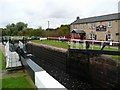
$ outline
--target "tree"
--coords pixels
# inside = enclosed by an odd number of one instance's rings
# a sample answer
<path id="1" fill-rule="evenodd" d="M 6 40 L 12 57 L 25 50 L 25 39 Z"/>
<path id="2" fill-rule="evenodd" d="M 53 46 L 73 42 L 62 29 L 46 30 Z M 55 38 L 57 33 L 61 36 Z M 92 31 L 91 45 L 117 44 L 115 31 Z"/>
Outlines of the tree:
<path id="1" fill-rule="evenodd" d="M 34 32 L 33 31 L 34 35 L 35 36 L 42 36 L 42 30 L 38 29 L 33 30 Z"/>
<path id="2" fill-rule="evenodd" d="M 16 27 L 18 31 L 21 31 L 27 28 L 27 24 L 26 24 L 22 22 L 18 22 L 17 24 L 16 22 Z"/>
<path id="3" fill-rule="evenodd" d="M 6 29 L 7 31 L 5 32 L 9 32 L 9 35 L 13 35 L 13 34 L 16 29 L 15 24 L 13 22 L 12 24 L 8 24 L 6 27 Z"/>
<path id="4" fill-rule="evenodd" d="M 58 28 L 58 32 L 59 36 L 69 36 L 70 34 L 70 25 L 62 25 L 60 26 L 62 27 Z"/>
<path id="5" fill-rule="evenodd" d="M 11 35 L 9 36 L 17 35 L 19 31 L 22 31 L 26 29 L 27 28 L 27 24 L 26 24 L 22 22 L 17 22 L 19 23 L 13 24 L 15 23 L 9 24 L 6 26 L 6 30 L 4 33 L 5 34 L 6 31 L 6 34 L 7 35 Z M 20 34 L 21 34 L 21 33 L 20 32 Z"/>

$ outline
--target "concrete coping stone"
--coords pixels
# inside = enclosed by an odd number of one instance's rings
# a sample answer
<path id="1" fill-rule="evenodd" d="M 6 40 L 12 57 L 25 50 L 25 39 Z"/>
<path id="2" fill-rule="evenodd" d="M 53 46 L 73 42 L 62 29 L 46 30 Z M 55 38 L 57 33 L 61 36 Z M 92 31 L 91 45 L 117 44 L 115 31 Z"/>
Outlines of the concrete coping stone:
<path id="1" fill-rule="evenodd" d="M 36 43 L 32 42 L 28 42 L 28 44 L 30 44 L 38 46 L 51 50 L 58 51 L 63 53 L 67 53 L 68 49 L 60 48 L 56 47 L 43 44 Z"/>

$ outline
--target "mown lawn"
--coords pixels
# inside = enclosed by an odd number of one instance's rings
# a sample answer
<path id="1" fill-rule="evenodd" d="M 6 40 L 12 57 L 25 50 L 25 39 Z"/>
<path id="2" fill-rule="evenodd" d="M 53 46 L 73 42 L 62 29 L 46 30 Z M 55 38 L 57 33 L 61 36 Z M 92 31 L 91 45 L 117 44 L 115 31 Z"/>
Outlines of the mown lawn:
<path id="1" fill-rule="evenodd" d="M 34 42 L 48 45 L 57 47 L 62 48 L 68 49 L 68 43 L 64 42 L 57 41 L 53 40 L 46 40 L 42 41 L 38 40 L 32 40 L 32 42 Z M 89 49 L 97 50 L 101 50 L 101 47 L 99 46 L 94 45 L 93 47 L 91 44 Z M 112 50 L 117 51 L 119 49 L 115 48 L 109 47 L 106 46 L 103 50 Z M 85 48 L 84 44 L 79 44 L 78 47 L 80 49 L 84 49 Z M 76 44 L 74 42 L 72 46 L 72 44 L 70 45 L 74 48 L 76 48 Z"/>
<path id="2" fill-rule="evenodd" d="M 119 60 L 120 60 L 120 56 L 114 55 L 113 54 L 112 59 Z"/>
<path id="3" fill-rule="evenodd" d="M 4 70 L 5 68 L 5 58 L 3 53 L 0 49 L 0 69 Z"/>
<path id="4" fill-rule="evenodd" d="M 32 40 L 32 42 L 34 42 L 44 44 L 57 47 L 62 48 L 66 48 L 64 49 L 68 48 L 68 44 L 65 42 L 61 42 L 53 40 L 46 40 L 42 41 L 38 40 Z"/>
<path id="5" fill-rule="evenodd" d="M 18 88 L 20 88 L 22 90 L 24 89 L 25 90 L 25 88 L 29 88 L 27 89 L 33 88 L 33 85 L 28 81 L 28 77 L 27 79 L 26 77 L 22 75 L 21 77 L 21 75 L 17 76 L 12 75 L 15 77 L 11 77 L 8 73 L 8 77 L 6 78 L 3 77 L 5 76 L 0 77 L 0 90 L 1 88 L 5 90 L 7 89 L 7 90 L 11 88 L 15 88 L 15 90 Z M 5 63 L 5 59 L 4 55 L 0 49 L 0 69 L 5 70 L 5 65 L 6 67 Z"/>
<path id="6" fill-rule="evenodd" d="M 33 88 L 33 87 L 29 81 L 27 80 L 25 76 L 18 76 L 16 77 L 3 78 L 2 81 L 2 88 L 17 88 L 15 89 L 20 88 L 24 88 L 22 89 L 29 88 Z"/>

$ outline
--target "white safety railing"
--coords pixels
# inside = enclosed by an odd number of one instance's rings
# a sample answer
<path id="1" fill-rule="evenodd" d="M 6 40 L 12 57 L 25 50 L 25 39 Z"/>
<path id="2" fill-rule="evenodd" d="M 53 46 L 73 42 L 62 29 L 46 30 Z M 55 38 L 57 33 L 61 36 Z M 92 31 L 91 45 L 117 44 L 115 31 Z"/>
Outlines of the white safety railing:
<path id="1" fill-rule="evenodd" d="M 11 52 L 9 49 L 9 41 L 8 41 L 5 46 L 5 50 L 6 64 L 6 69 L 9 69 L 22 66 L 21 62 L 19 60 L 19 56 L 15 51 Z"/>
<path id="2" fill-rule="evenodd" d="M 98 47 L 102 48 L 105 42 L 106 43 L 107 43 L 108 46 L 113 46 L 113 44 L 119 44 L 119 42 L 105 41 L 89 40 L 82 40 L 74 39 L 70 39 L 72 40 L 68 41 L 68 45 L 69 45 L 71 49 L 86 49 L 86 45 L 87 41 L 90 45 L 92 50 L 93 49 L 94 49 L 95 46 Z M 118 47 L 116 46 L 115 46 L 116 48 Z M 100 44 L 95 44 L 98 43 Z"/>

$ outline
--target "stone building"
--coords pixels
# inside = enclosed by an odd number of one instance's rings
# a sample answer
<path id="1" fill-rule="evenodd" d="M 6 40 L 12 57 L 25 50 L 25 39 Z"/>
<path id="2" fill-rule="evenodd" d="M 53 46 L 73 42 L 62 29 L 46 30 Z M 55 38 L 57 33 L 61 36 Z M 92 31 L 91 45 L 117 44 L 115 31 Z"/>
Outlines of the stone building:
<path id="1" fill-rule="evenodd" d="M 85 35 L 85 40 L 86 39 L 91 40 L 95 39 L 96 40 L 102 40 L 107 41 L 109 40 L 116 41 L 120 40 L 118 38 L 120 34 L 119 33 L 118 26 L 119 28 L 120 18 L 117 16 L 119 16 L 118 13 L 114 13 L 114 14 L 105 15 L 92 17 L 80 19 L 78 16 L 77 19 L 72 23 L 71 23 L 70 27 L 71 25 L 71 33 L 74 31 L 78 30 L 83 32 L 83 29 L 85 33 L 84 34 L 84 35 L 80 35 L 83 36 Z M 80 37 L 82 38 L 84 37 Z"/>

